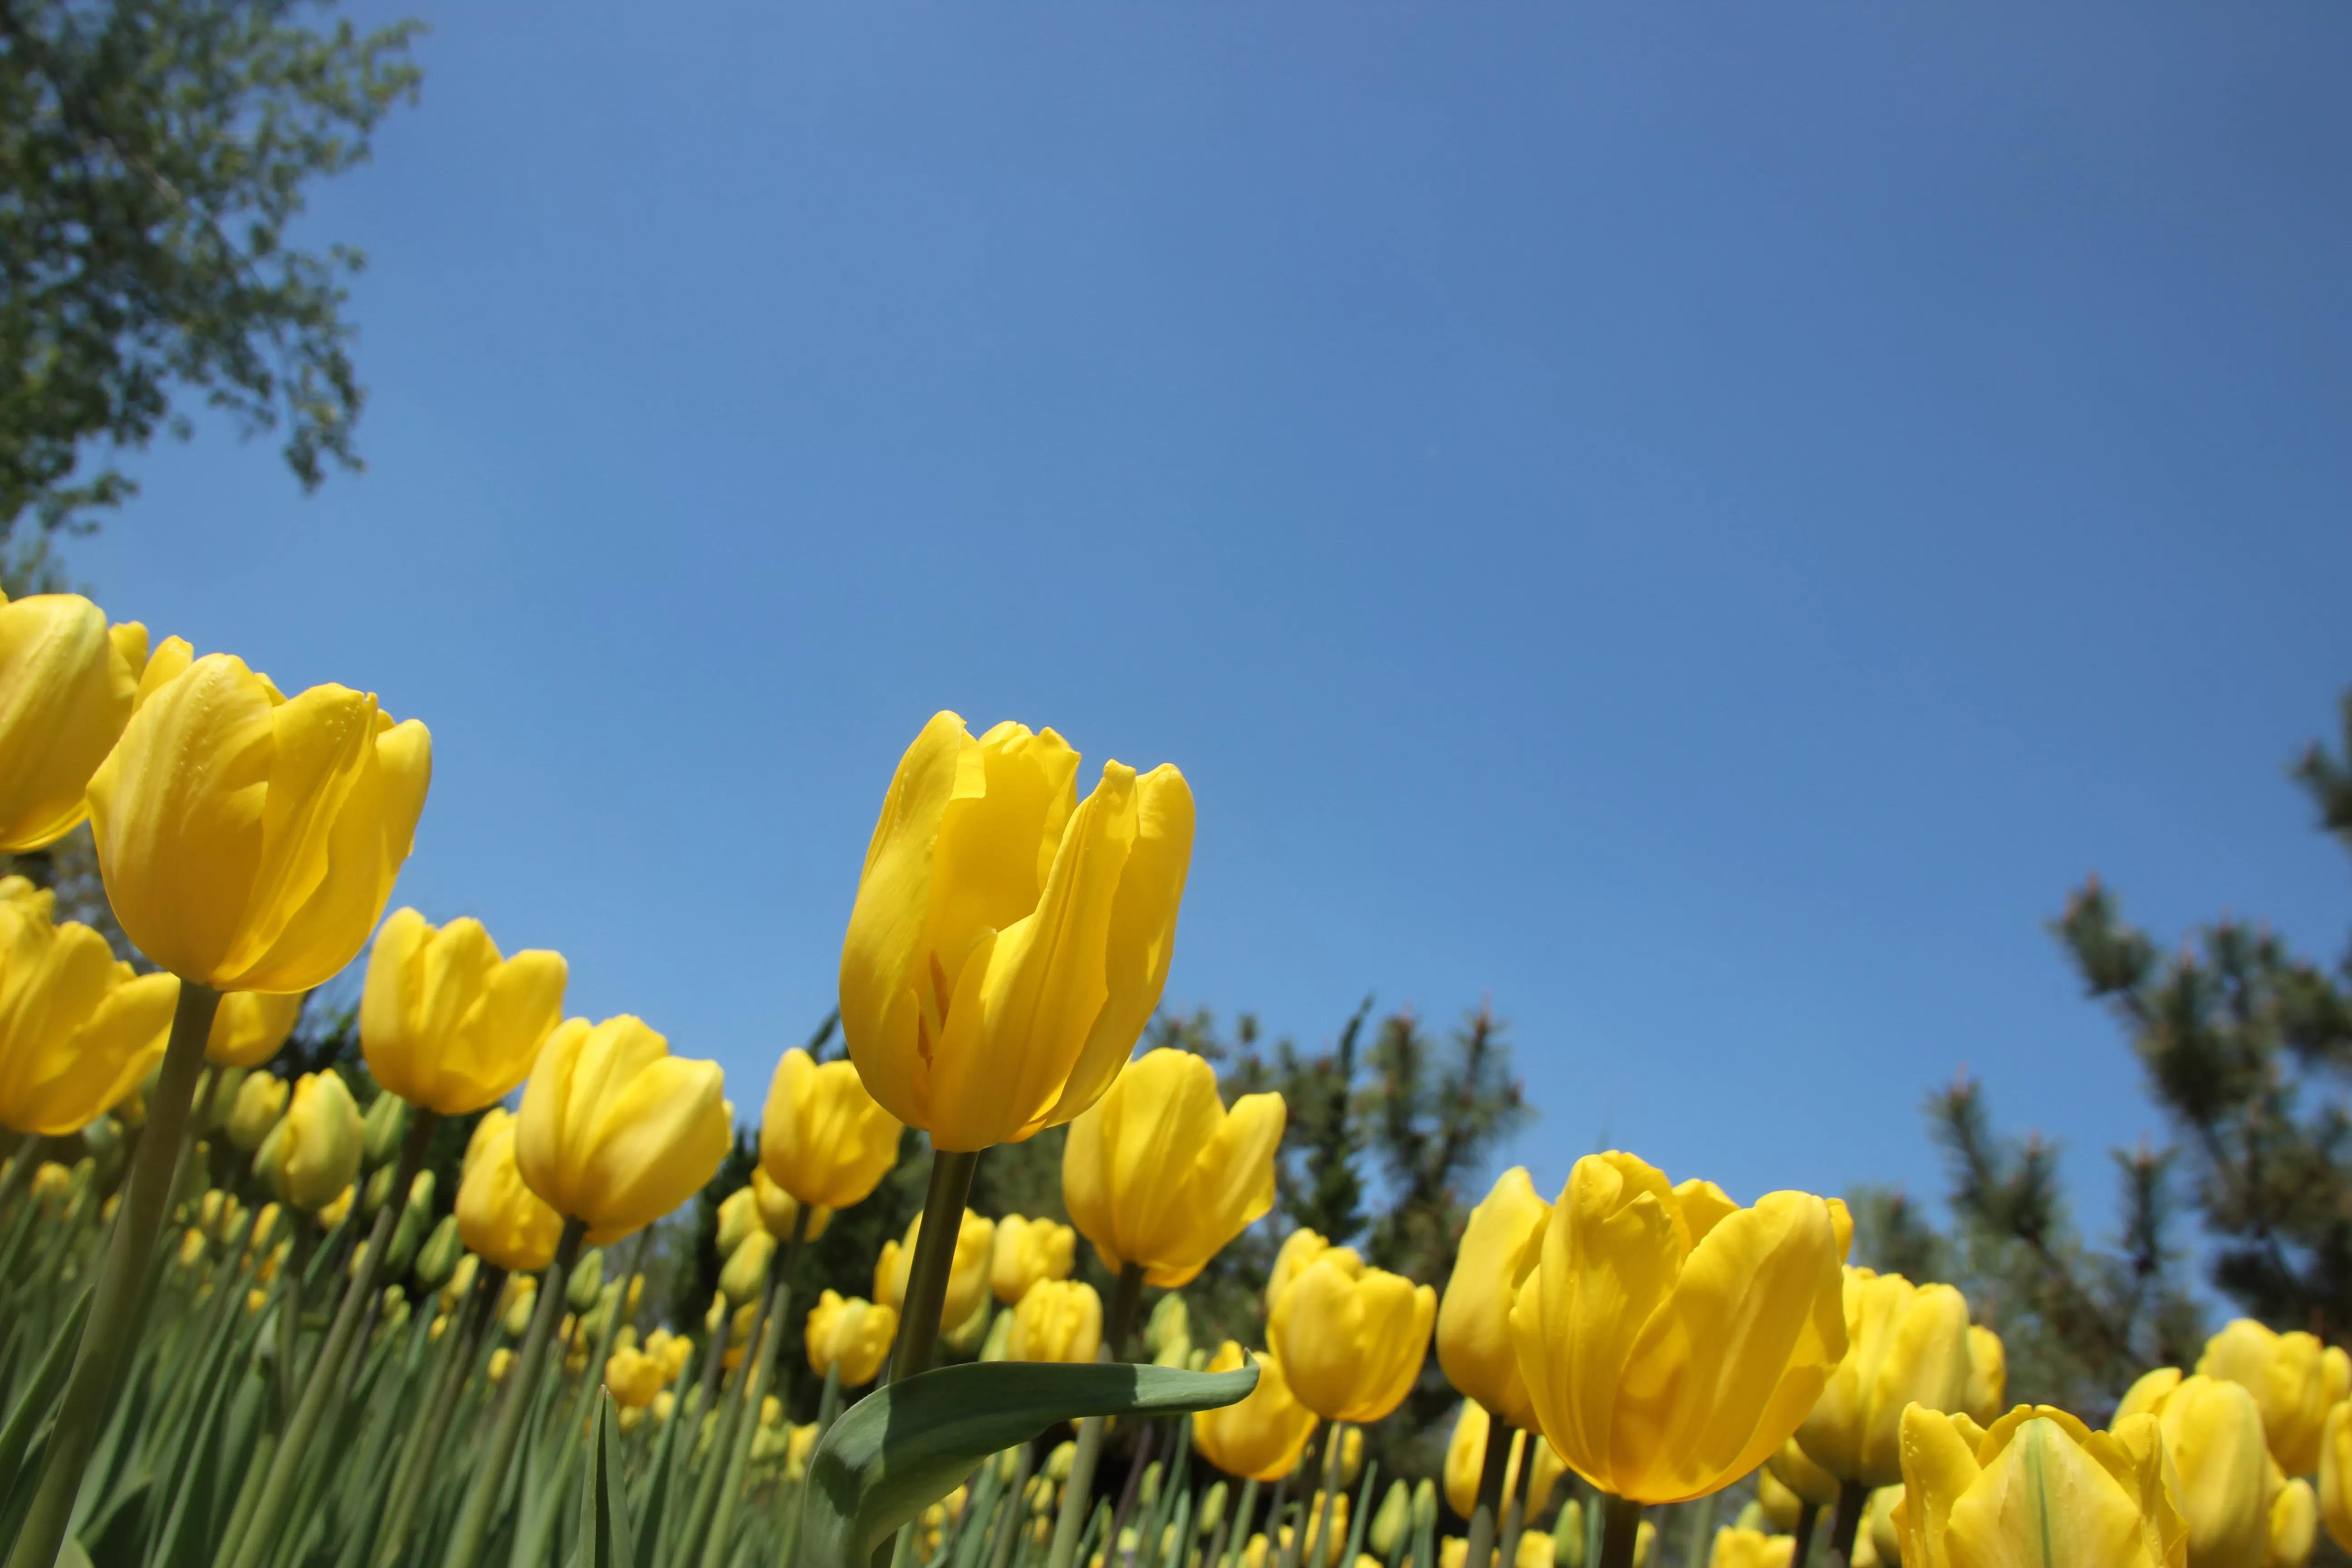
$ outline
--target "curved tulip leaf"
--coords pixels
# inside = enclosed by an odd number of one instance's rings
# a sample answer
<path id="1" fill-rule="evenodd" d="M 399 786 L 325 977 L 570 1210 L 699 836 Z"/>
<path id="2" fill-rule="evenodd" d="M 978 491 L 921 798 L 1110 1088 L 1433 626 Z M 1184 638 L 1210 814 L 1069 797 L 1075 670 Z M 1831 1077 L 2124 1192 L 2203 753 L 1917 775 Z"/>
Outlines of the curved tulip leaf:
<path id="1" fill-rule="evenodd" d="M 1063 1364 L 998 1362 L 942 1367 L 877 1390 L 841 1415 L 809 1458 L 798 1558 L 799 1568 L 863 1568 L 900 1526 L 946 1494 L 987 1457 L 1035 1436 L 1057 1422 L 1090 1415 L 1173 1415 L 1222 1407 L 1247 1396 L 1259 1375 L 1254 1363 L 1229 1373 L 1207 1373 L 1128 1363 Z"/>
<path id="2" fill-rule="evenodd" d="M 575 1560 L 579 1568 L 635 1568 L 636 1542 L 626 1499 L 624 1473 L 617 1447 L 617 1417 L 610 1390 L 601 1387 L 596 1391 L 576 1536 L 580 1544 Z"/>

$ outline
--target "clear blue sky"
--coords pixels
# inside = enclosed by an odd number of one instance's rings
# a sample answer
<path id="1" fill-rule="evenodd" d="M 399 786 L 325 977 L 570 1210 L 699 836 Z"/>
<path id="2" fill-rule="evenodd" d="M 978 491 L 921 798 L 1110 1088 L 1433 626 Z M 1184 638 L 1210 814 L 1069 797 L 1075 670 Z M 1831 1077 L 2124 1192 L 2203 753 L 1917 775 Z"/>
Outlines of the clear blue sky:
<path id="1" fill-rule="evenodd" d="M 2282 772 L 2351 680 L 2352 12 L 2338 5 L 1994 6 L 1273 3 L 518 5 L 430 3 L 424 103 L 386 125 L 374 164 L 321 193 L 316 233 L 362 244 L 366 474 L 303 500 L 269 449 L 214 435 L 142 463 L 146 496 L 70 558 L 113 613 L 242 653 L 288 684 L 343 680 L 432 725 L 437 777 L 399 899 L 570 956 L 574 1012 L 640 1012 L 685 1052 L 717 1056 L 748 1119 L 775 1057 L 826 1010 L 863 845 L 897 754 L 935 708 L 1058 727 L 1093 760 L 1181 763 L 1199 795 L 1199 837 L 1168 1002 L 1239 1009 L 1319 1047 L 1367 990 L 1443 1022 L 1491 995 L 1542 1116 L 1514 1151 L 1549 1188 L 1601 1137 L 1740 1194 L 1888 1177 L 1941 1193 L 1918 1102 L 1963 1064 L 1986 1079 L 2003 1122 L 2062 1138 L 2098 1226 L 2110 1217 L 2105 1147 L 2162 1133 L 2117 1032 L 2077 987 L 2042 924 L 2094 867 L 2163 935 L 2224 910 L 2260 912 L 2331 956 L 2347 930 L 2347 869 Z"/>

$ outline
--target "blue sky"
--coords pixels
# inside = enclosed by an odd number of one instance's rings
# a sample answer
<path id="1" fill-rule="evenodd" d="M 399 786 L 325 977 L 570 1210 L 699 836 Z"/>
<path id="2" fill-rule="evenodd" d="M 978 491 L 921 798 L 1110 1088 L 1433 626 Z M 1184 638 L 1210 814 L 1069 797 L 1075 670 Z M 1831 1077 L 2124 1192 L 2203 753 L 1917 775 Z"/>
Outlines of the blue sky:
<path id="1" fill-rule="evenodd" d="M 1319 1046 L 1367 991 L 1445 1023 L 1485 995 L 1510 1021 L 1538 1121 L 1513 1151 L 1548 1188 L 1602 1138 L 1738 1194 L 1886 1178 L 1942 1191 L 1918 1102 L 1965 1063 L 2007 1123 L 2063 1140 L 2097 1228 L 2110 1215 L 2104 1147 L 2163 1134 L 2116 1031 L 2079 993 L 2042 923 L 2093 867 L 2157 930 L 2252 910 L 2331 956 L 2347 931 L 2346 868 L 2282 773 L 2352 678 L 2352 110 L 2344 7 L 1166 4 L 515 5 L 429 5 L 424 103 L 385 126 L 374 164 L 320 193 L 316 229 L 371 253 L 356 298 L 371 472 L 304 500 L 268 449 L 213 434 L 142 462 L 146 495 L 70 557 L 112 613 L 241 653 L 289 685 L 343 680 L 434 728 L 437 777 L 400 900 L 571 958 L 573 1012 L 639 1012 L 685 1052 L 719 1058 L 748 1117 L 774 1059 L 825 1011 L 863 845 L 897 754 L 934 709 L 1057 727 L 1092 759 L 1180 763 L 1199 796 L 1199 838 L 1168 1001 L 1243 1010 Z"/>

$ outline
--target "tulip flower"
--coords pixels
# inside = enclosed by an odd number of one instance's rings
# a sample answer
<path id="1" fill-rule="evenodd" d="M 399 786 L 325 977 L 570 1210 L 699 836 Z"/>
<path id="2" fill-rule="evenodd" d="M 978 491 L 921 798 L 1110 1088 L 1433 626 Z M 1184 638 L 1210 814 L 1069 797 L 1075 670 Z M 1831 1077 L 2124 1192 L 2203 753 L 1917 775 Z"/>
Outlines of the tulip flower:
<path id="1" fill-rule="evenodd" d="M 206 1060 L 219 1067 L 247 1068 L 257 1068 L 275 1055 L 288 1038 L 299 1016 L 305 997 L 301 992 L 278 994 L 237 991 L 223 997 L 215 1015 L 206 1047 Z"/>
<path id="2" fill-rule="evenodd" d="M 1009 1306 L 1021 1300 L 1031 1286 L 1042 1280 L 1066 1279 L 1075 1266 L 1076 1229 L 1047 1219 L 1029 1219 L 1016 1214 L 1006 1215 L 996 1223 L 990 1276 L 991 1288 L 997 1300 Z"/>
<path id="3" fill-rule="evenodd" d="M 2005 1411 L 2006 1376 L 2005 1346 L 1997 1332 L 1980 1324 L 1971 1324 L 1968 1331 L 1969 1372 L 1962 1407 L 1979 1426 L 1990 1426 Z"/>
<path id="4" fill-rule="evenodd" d="M 502 1109 L 493 1108 L 468 1148 L 454 1212 L 466 1247 L 489 1262 L 525 1279 L 545 1269 L 552 1262 L 562 1228 L 562 1217 L 525 1184 L 517 1164 L 515 1119 Z"/>
<path id="5" fill-rule="evenodd" d="M 745 1241 L 763 1228 L 756 1194 L 747 1185 L 731 1193 L 718 1205 L 714 1242 L 717 1252 L 721 1258 L 730 1258 Z"/>
<path id="6" fill-rule="evenodd" d="M 730 1253 L 720 1273 L 719 1289 L 730 1300 L 749 1302 L 763 1291 L 776 1247 L 775 1239 L 763 1227 L 751 1232 Z"/>
<path id="7" fill-rule="evenodd" d="M 1362 1264 L 1347 1249 L 1331 1249 L 1297 1277 L 1276 1301 L 1268 1327 L 1269 1343 L 1297 1401 L 1328 1420 L 1367 1423 L 1383 1418 L 1404 1399 L 1425 1362 L 1436 1306 L 1433 1289 Z"/>
<path id="8" fill-rule="evenodd" d="M 592 1245 L 614 1241 L 668 1214 L 713 1176 L 731 1143 L 730 1115 L 721 1096 L 723 1076 L 717 1063 L 671 1057 L 665 1038 L 634 1016 L 620 1016 L 592 1026 L 583 1019 L 566 1020 L 546 1040 L 525 1089 L 517 1128 L 517 1162 L 526 1183 L 562 1215 L 583 1222 Z"/>
<path id="9" fill-rule="evenodd" d="M 1264 1298 L 1265 1311 L 1270 1316 L 1278 1299 L 1297 1277 L 1319 1258 L 1336 1250 L 1355 1258 L 1352 1249 L 1336 1248 L 1319 1233 L 1303 1226 L 1291 1232 L 1281 1244 L 1269 1274 Z"/>
<path id="10" fill-rule="evenodd" d="M 8 602 L 0 595 L 0 852 L 18 853 L 39 848 L 63 837 L 87 816 L 86 787 L 131 719 L 148 658 L 147 629 L 135 621 L 109 628 L 100 607 L 78 595 L 38 595 Z"/>
<path id="11" fill-rule="evenodd" d="M 403 1100 L 443 1115 L 466 1115 L 503 1100 L 530 1073 L 540 1048 L 561 1020 L 568 971 L 564 960 L 555 952 L 530 949 L 506 959 L 478 921 L 462 917 L 436 930 L 412 908 L 394 911 L 377 933 L 367 970 L 359 1018 L 362 1048 L 376 1080 Z"/>
<path id="12" fill-rule="evenodd" d="M 339 1074 L 330 1069 L 302 1076 L 295 1085 L 285 1114 L 274 1124 L 256 1156 L 256 1170 L 264 1173 L 279 1201 L 294 1207 L 319 1212 L 339 1199 L 353 1184 L 360 1168 L 362 1123 L 359 1110 Z"/>
<path id="13" fill-rule="evenodd" d="M 330 684 L 288 699 L 234 656 L 213 654 L 146 692 L 118 742 L 89 783 L 91 823 L 107 897 L 126 935 L 164 970 L 222 991 L 299 992 L 324 984 L 356 955 L 382 912 L 411 844 L 430 777 L 430 737 L 420 721 L 394 722 L 371 696 Z"/>
<path id="14" fill-rule="evenodd" d="M 1764 1519 L 1779 1532 L 1792 1531 L 1801 1521 L 1807 1501 L 1780 1480 L 1769 1463 L 1756 1473 L 1756 1503 Z"/>
<path id="15" fill-rule="evenodd" d="M 2199 1373 L 2239 1383 L 2253 1394 L 2263 1415 L 2267 1442 L 2273 1458 L 2288 1476 L 2309 1475 L 2319 1467 L 2321 1430 L 2329 1409 L 2352 1394 L 2352 1358 L 2341 1348 L 2325 1345 L 2314 1335 L 2298 1330 L 2282 1334 L 2253 1320 L 2240 1317 L 2208 1340 L 2196 1369 Z"/>
<path id="16" fill-rule="evenodd" d="M 2310 1482 L 2300 1477 L 2288 1480 L 2278 1491 L 2270 1514 L 2266 1568 L 2302 1568 L 2310 1557 L 2316 1542 L 2317 1507 L 2315 1490 Z"/>
<path id="17" fill-rule="evenodd" d="M 1095 1362 L 1102 1342 L 1103 1310 L 1101 1300 L 1093 1287 L 1081 1281 L 1041 1279 L 1033 1284 L 1015 1306 L 1005 1355 L 1013 1361 L 1087 1363 Z"/>
<path id="18" fill-rule="evenodd" d="M 1510 1337 L 1509 1314 L 1517 1289 L 1536 1267 L 1550 1208 L 1536 1192 L 1527 1168 L 1515 1166 L 1499 1175 L 1485 1199 L 1471 1212 L 1437 1315 L 1436 1342 L 1440 1363 L 1454 1387 L 1516 1427 L 1531 1430 L 1537 1423 Z"/>
<path id="19" fill-rule="evenodd" d="M 1902 1411 L 1913 1402 L 1946 1414 L 1965 1408 L 1972 1367 L 1967 1303 L 1957 1289 L 1942 1283 L 1916 1286 L 1903 1276 L 1849 1267 L 1843 1272 L 1842 1297 L 1848 1351 L 1796 1435 L 1808 1457 L 1842 1479 L 1877 1489 L 1900 1478 L 1899 1426 Z"/>
<path id="20" fill-rule="evenodd" d="M 802 1206 L 791 1193 L 772 1180 L 762 1167 L 753 1166 L 749 1190 L 752 1195 L 761 1224 L 772 1236 L 789 1241 L 797 1222 Z M 803 1240 L 814 1240 L 824 1234 L 835 1211 L 829 1206 L 817 1206 L 810 1210 L 810 1219 Z"/>
<path id="21" fill-rule="evenodd" d="M 1662 1173 L 1629 1154 L 1613 1152 L 1580 1158 L 1547 1224 L 1538 1265 L 1519 1289 L 1512 1312 L 1513 1339 L 1541 1430 L 1570 1466 L 1614 1496 L 1639 1503 L 1670 1503 L 1708 1494 L 1753 1469 L 1790 1437 L 1847 1350 L 1839 1268 L 1851 1231 L 1843 1208 L 1804 1193 L 1774 1193 L 1742 1209 L 1704 1181 L 1670 1185 Z"/>
<path id="22" fill-rule="evenodd" d="M 636 1350 L 624 1348 L 614 1352 L 606 1361 L 604 1381 L 619 1405 L 640 1409 L 650 1405 L 660 1392 L 664 1381 L 662 1366 L 655 1358 Z"/>
<path id="23" fill-rule="evenodd" d="M 990 1288 L 990 1265 L 994 1236 L 994 1223 L 966 1209 L 961 1215 L 940 1321 L 951 1325 L 964 1323 L 985 1299 Z M 874 1284 L 874 1300 L 903 1311 L 906 1288 L 923 1218 L 919 1214 L 908 1226 L 903 1242 L 886 1241 L 877 1263 Z"/>
<path id="24" fill-rule="evenodd" d="M 1071 1218 L 1114 1276 L 1129 1262 L 1143 1267 L 1147 1284 L 1172 1289 L 1191 1281 L 1220 1248 L 1271 1208 L 1275 1194 L 1274 1159 L 1286 1121 L 1285 1102 L 1275 1092 L 1241 1096 L 1227 1112 L 1218 1096 L 1214 1068 L 1194 1053 L 1160 1047 L 1129 1065 L 1098 1100 L 1071 1122 L 1063 1162 L 1064 1196 Z"/>
<path id="25" fill-rule="evenodd" d="M 1475 1400 L 1465 1399 L 1458 1409 L 1443 1461 L 1444 1495 L 1455 1512 L 1467 1519 L 1474 1510 L 1492 1424 L 1488 1411 Z M 1536 1436 L 1536 1467 L 1526 1491 L 1526 1517 L 1540 1516 L 1565 1467 L 1541 1436 Z M 1518 1495 L 1518 1478 L 1526 1454 L 1528 1432 L 1513 1430 L 1502 1491 L 1504 1498 Z"/>
<path id="26" fill-rule="evenodd" d="M 1783 1535 L 1769 1535 L 1755 1530 L 1727 1527 L 1717 1530 L 1709 1553 L 1708 1568 L 1790 1568 L 1795 1543 L 1793 1537 Z"/>
<path id="27" fill-rule="evenodd" d="M 839 1384 L 845 1389 L 861 1386 L 877 1376 L 889 1353 L 898 1317 L 893 1307 L 845 1298 L 827 1289 L 807 1316 L 804 1337 L 810 1367 L 821 1377 L 837 1372 Z"/>
<path id="28" fill-rule="evenodd" d="M 342 1225 L 352 1208 L 358 1191 L 356 1183 L 348 1183 L 323 1205 L 317 1207 L 314 1216 L 321 1230 L 331 1231 Z M 282 1180 L 283 1165 L 275 1167 L 275 1179 Z"/>
<path id="29" fill-rule="evenodd" d="M 2153 1416 L 2119 1416 L 2112 1432 L 2093 1432 L 2075 1416 L 2053 1407 L 2021 1405 L 2003 1416 L 1972 1446 L 1966 1419 L 1915 1406 L 1903 1415 L 1899 1444 L 1906 1500 L 1896 1516 L 1906 1568 L 2186 1568 L 2189 1535 L 2166 1475 L 2163 1437 Z"/>
<path id="30" fill-rule="evenodd" d="M 1252 1393 L 1236 1404 L 1193 1415 L 1193 1443 L 1202 1456 L 1227 1475 L 1273 1483 L 1289 1475 L 1296 1468 L 1318 1422 L 1317 1415 L 1295 1398 L 1278 1360 L 1273 1355 L 1244 1352 L 1236 1342 L 1225 1341 L 1206 1366 L 1209 1373 L 1233 1372 L 1254 1361 L 1260 1379 Z"/>
<path id="31" fill-rule="evenodd" d="M 2127 1391 L 2117 1411 L 2117 1425 L 2141 1413 L 2156 1416 L 2179 1483 L 2179 1508 L 2187 1523 L 2189 1559 L 2196 1568 L 2263 1568 L 2268 1550 L 2271 1507 L 2284 1478 L 2277 1477 L 2266 1446 L 2261 1410 L 2252 1393 L 2237 1383 L 2200 1374 L 2184 1378 L 2177 1368 L 2161 1368 L 2146 1374 Z"/>
<path id="32" fill-rule="evenodd" d="M 140 976 L 115 958 L 102 935 L 79 922 L 52 923 L 47 899 L 0 901 L 0 1125 L 22 1132 L 58 1137 L 80 1131 L 130 1093 L 162 1058 L 177 996 L 177 984 L 166 975 Z"/>
<path id="33" fill-rule="evenodd" d="M 901 1121 L 929 1132 L 937 1150 L 966 1152 L 1019 1140 L 1076 1118 L 1111 1085 L 1157 1005 L 1168 970 L 1193 836 L 1193 800 L 1181 772 L 1167 764 L 1142 774 L 1113 761 L 1083 804 L 1075 799 L 1079 757 L 1055 732 L 1002 723 L 975 741 L 955 713 L 932 718 L 900 761 L 869 845 L 844 947 L 840 975 L 841 1020 L 850 1056 L 873 1096 Z"/>
<path id="34" fill-rule="evenodd" d="M 2317 1501 L 2319 1519 L 2339 1548 L 2352 1553 L 2352 1400 L 2332 1407 L 2323 1426 Z"/>
<path id="35" fill-rule="evenodd" d="M 792 1047 L 784 1052 L 772 1077 L 760 1130 L 761 1170 L 797 1202 L 835 1210 L 864 1201 L 898 1161 L 901 1124 L 869 1094 L 856 1066 L 845 1059 L 818 1065 L 805 1049 Z"/>

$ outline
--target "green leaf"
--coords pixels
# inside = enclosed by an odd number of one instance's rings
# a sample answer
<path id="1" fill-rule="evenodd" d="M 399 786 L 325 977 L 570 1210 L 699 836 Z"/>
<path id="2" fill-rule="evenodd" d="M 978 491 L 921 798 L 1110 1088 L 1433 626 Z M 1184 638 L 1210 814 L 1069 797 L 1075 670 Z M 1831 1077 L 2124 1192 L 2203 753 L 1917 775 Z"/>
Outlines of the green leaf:
<path id="1" fill-rule="evenodd" d="M 89 1302 L 88 1289 L 79 1294 L 56 1331 L 39 1366 L 0 1429 L 0 1498 L 5 1498 L 12 1489 L 36 1430 L 46 1421 L 70 1370 Z"/>
<path id="2" fill-rule="evenodd" d="M 1257 1382 L 1255 1365 L 1216 1374 L 1126 1363 L 1076 1365 L 998 1362 L 943 1367 L 879 1389 L 842 1415 L 809 1458 L 797 1568 L 863 1568 L 900 1526 L 946 1494 L 982 1460 L 1066 1420 L 1090 1415 L 1171 1415 L 1223 1407 L 1247 1396 Z"/>
<path id="3" fill-rule="evenodd" d="M 625 1479 L 618 1452 L 614 1407 L 609 1390 L 600 1387 L 596 1394 L 577 1534 L 580 1543 L 578 1568 L 635 1568 L 635 1535 L 629 1518 Z"/>

